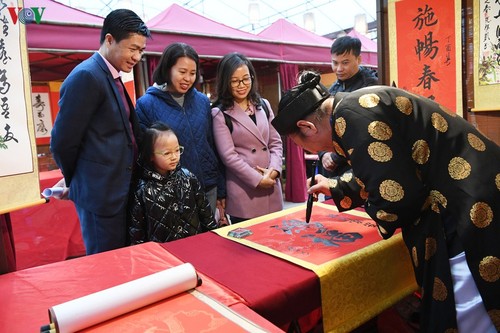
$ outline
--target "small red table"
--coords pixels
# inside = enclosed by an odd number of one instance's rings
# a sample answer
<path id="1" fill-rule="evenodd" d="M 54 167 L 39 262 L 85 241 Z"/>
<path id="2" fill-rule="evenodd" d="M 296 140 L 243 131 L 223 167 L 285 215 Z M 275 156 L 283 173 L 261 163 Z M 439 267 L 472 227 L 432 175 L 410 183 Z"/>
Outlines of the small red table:
<path id="1" fill-rule="evenodd" d="M 85 250 L 81 234 L 79 221 L 73 201 L 67 200 L 50 199 L 48 203 L 14 211 L 10 213 L 14 237 L 16 256 L 16 266 L 18 270 L 56 262 L 75 257 L 85 255 Z M 50 188 L 62 178 L 61 170 L 55 170 L 46 172 L 40 172 L 40 188 L 42 192 L 44 188 Z"/>

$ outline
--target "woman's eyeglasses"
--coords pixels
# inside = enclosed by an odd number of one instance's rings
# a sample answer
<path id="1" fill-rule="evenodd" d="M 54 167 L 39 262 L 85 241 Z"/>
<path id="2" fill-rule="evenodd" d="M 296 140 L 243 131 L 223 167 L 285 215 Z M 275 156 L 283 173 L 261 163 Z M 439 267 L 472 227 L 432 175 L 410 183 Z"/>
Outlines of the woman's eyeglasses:
<path id="1" fill-rule="evenodd" d="M 235 88 L 238 87 L 242 82 L 245 86 L 249 86 L 252 82 L 252 77 L 246 77 L 240 80 L 235 79 L 230 81 L 231 87 Z"/>
<path id="2" fill-rule="evenodd" d="M 184 151 L 184 147 L 183 146 L 179 146 L 176 150 L 172 152 L 173 151 L 158 152 L 154 152 L 154 154 L 159 155 L 160 155 L 165 158 L 171 158 L 175 156 L 177 157 L 178 156 L 182 155 Z"/>

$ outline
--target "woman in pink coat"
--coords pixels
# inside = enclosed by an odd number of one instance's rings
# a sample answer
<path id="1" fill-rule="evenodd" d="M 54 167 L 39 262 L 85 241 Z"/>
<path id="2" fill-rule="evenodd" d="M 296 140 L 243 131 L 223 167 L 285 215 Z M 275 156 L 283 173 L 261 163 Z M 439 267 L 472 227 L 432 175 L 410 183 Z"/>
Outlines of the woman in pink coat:
<path id="1" fill-rule="evenodd" d="M 225 167 L 226 183 L 226 200 L 220 202 L 233 223 L 282 210 L 283 206 L 282 189 L 279 177 L 281 173 L 283 148 L 280 136 L 271 124 L 274 115 L 267 100 L 261 99 L 257 91 L 257 82 L 255 69 L 251 63 L 244 55 L 237 53 L 231 53 L 224 56 L 217 67 L 217 101 L 212 109 L 214 139 L 219 156 Z"/>

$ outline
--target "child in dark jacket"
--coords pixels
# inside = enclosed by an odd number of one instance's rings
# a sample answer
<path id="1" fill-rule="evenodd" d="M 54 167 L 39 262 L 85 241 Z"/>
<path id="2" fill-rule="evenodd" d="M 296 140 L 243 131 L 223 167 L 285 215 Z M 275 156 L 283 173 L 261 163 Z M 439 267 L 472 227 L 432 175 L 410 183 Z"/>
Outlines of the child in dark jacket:
<path id="1" fill-rule="evenodd" d="M 129 234 L 131 244 L 137 244 L 149 241 L 160 242 L 166 242 L 183 238 L 213 229 L 217 227 L 208 201 L 198 179 L 188 170 L 180 167 L 179 161 L 185 147 L 179 146 L 177 137 L 171 128 L 160 122 L 156 122 L 144 131 L 142 150 L 139 156 L 139 162 L 142 168 L 142 173 L 135 189 L 129 209 Z"/>

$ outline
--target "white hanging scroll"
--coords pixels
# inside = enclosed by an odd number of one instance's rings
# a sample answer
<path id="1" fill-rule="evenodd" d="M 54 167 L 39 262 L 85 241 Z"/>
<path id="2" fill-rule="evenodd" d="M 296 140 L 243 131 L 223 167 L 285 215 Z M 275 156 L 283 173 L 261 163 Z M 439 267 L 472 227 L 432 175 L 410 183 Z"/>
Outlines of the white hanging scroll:
<path id="1" fill-rule="evenodd" d="M 0 0 L 0 137 L 0 214 L 31 205 L 43 202 L 40 197 L 38 169 L 32 110 L 31 87 L 26 41 L 26 33 L 25 24 L 32 24 L 24 19 L 20 20 L 18 13 L 23 10 L 23 2 Z"/>
<path id="2" fill-rule="evenodd" d="M 53 123 L 51 107 L 50 99 L 50 95 L 48 86 L 43 86 L 36 89 L 33 86 L 32 99 L 32 108 L 34 121 L 35 131 L 35 135 L 37 139 L 46 138 L 50 138 Z"/>

